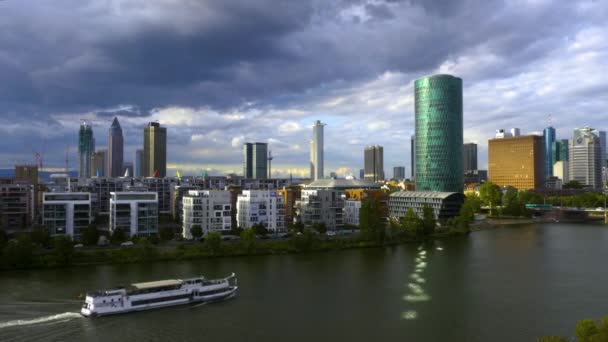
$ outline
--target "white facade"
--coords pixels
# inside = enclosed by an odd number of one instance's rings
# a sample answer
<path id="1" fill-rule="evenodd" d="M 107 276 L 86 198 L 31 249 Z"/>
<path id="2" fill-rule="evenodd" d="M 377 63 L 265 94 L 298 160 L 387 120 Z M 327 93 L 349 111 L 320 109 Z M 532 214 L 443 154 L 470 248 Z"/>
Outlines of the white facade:
<path id="1" fill-rule="evenodd" d="M 301 193 L 301 199 L 296 202 L 297 211 L 301 221 L 304 225 L 308 226 L 319 223 L 324 223 L 329 230 L 334 230 L 340 227 L 344 224 L 343 220 L 344 198 L 343 200 L 344 191 L 340 189 L 303 189 Z"/>
<path id="2" fill-rule="evenodd" d="M 313 134 L 311 144 L 311 179 L 314 180 L 320 179 L 324 177 L 324 128 L 322 128 L 326 125 L 317 120 L 313 126 Z"/>
<path id="3" fill-rule="evenodd" d="M 129 236 L 150 236 L 158 233 L 158 194 L 155 192 L 110 192 L 110 231 L 113 232 L 119 228 L 123 229 Z"/>
<path id="4" fill-rule="evenodd" d="M 553 168 L 553 175 L 558 178 L 562 181 L 562 184 L 569 182 L 569 162 L 567 161 L 558 161 L 554 163 Z"/>
<path id="5" fill-rule="evenodd" d="M 284 215 L 285 213 L 283 196 L 274 190 L 244 190 L 242 194 L 238 196 L 237 203 L 237 223 L 240 228 L 249 228 L 256 224 L 262 223 L 269 230 L 273 232 L 280 232 L 286 230 Z"/>
<path id="6" fill-rule="evenodd" d="M 362 202 L 361 200 L 353 199 L 348 199 L 344 201 L 343 220 L 345 225 L 359 226 L 359 215 Z"/>
<path id="7" fill-rule="evenodd" d="M 600 189 L 602 185 L 602 178 L 601 174 L 602 170 L 601 147 L 600 140 L 594 129 L 587 127 L 575 129 L 573 137 L 569 143 L 569 178 L 582 184 L 594 189 Z"/>
<path id="8" fill-rule="evenodd" d="M 183 210 L 182 229 L 182 236 L 187 239 L 193 239 L 191 232 L 192 227 L 197 225 L 201 226 L 204 236 L 213 231 L 223 232 L 231 230 L 231 196 L 230 191 L 210 190 L 190 190 L 182 199 Z"/>
<path id="9" fill-rule="evenodd" d="M 45 192 L 43 195 L 42 224 L 49 230 L 50 235 L 54 236 L 61 235 L 66 235 L 76 239 L 80 238 L 83 229 L 87 227 L 91 222 L 91 202 L 90 193 L 80 192 Z"/>

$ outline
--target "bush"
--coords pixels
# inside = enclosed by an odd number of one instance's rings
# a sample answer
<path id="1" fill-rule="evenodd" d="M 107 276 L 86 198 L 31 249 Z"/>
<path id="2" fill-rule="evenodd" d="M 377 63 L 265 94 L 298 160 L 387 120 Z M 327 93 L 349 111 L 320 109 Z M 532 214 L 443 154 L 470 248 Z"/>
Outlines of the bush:
<path id="1" fill-rule="evenodd" d="M 249 253 L 250 253 L 255 249 L 256 243 L 256 235 L 252 228 L 247 228 L 243 230 L 243 231 L 240 235 L 240 243 L 245 250 Z"/>
<path id="2" fill-rule="evenodd" d="M 66 266 L 71 265 L 74 253 L 74 248 L 72 239 L 68 236 L 56 236 L 53 240 L 54 256 L 55 254 L 57 264 L 61 266 Z"/>
<path id="3" fill-rule="evenodd" d="M 83 230 L 82 235 L 82 239 L 84 244 L 89 246 L 98 244 L 100 234 L 95 224 L 90 224 Z"/>
<path id="4" fill-rule="evenodd" d="M 121 228 L 117 228 L 111 233 L 110 240 L 113 243 L 121 243 L 127 240 L 127 235 L 125 231 Z"/>
<path id="5" fill-rule="evenodd" d="M 210 253 L 212 255 L 216 255 L 220 253 L 221 252 L 222 242 L 222 238 L 221 233 L 217 232 L 211 232 L 206 235 L 205 240 L 203 244 L 204 249 Z"/>
<path id="6" fill-rule="evenodd" d="M 191 229 L 190 230 L 190 234 L 192 235 L 193 239 L 199 240 L 203 235 L 203 231 L 201 226 L 199 225 L 193 225 Z"/>
<path id="7" fill-rule="evenodd" d="M 175 236 L 175 235 L 172 229 L 168 227 L 161 227 L 159 230 L 159 236 L 162 241 L 167 241 L 172 240 Z"/>
<path id="8" fill-rule="evenodd" d="M 33 253 L 34 247 L 30 237 L 26 235 L 22 235 L 16 240 L 9 241 L 7 245 L 4 250 L 2 261 L 4 262 L 6 266 L 13 268 L 27 268 L 31 266 L 33 262 Z"/>

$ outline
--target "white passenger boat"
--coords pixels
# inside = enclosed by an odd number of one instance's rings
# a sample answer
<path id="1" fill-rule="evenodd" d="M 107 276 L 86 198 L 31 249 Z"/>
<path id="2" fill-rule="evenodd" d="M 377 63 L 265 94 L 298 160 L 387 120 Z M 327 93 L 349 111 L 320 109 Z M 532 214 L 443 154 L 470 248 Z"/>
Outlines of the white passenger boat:
<path id="1" fill-rule="evenodd" d="M 131 312 L 184 304 L 219 300 L 234 297 L 238 288 L 236 275 L 233 273 L 226 278 L 210 280 L 203 277 L 199 277 L 188 279 L 173 279 L 131 284 L 130 286 L 92 292 L 86 294 L 86 298 L 81 310 L 81 314 L 87 317 L 92 317 Z"/>

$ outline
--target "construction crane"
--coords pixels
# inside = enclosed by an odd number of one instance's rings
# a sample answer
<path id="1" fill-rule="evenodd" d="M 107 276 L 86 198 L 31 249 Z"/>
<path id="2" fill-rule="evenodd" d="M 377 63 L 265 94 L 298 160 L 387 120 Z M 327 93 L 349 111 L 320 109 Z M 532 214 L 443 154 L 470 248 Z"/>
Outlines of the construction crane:
<path id="1" fill-rule="evenodd" d="M 34 152 L 35 163 L 38 167 L 38 172 L 41 173 L 42 173 L 43 169 L 43 154 L 39 152 Z"/>
<path id="2" fill-rule="evenodd" d="M 272 171 L 271 167 L 273 158 L 271 149 L 270 151 L 269 149 L 268 159 L 268 163 L 269 173 L 268 178 L 271 179 L 272 177 Z"/>

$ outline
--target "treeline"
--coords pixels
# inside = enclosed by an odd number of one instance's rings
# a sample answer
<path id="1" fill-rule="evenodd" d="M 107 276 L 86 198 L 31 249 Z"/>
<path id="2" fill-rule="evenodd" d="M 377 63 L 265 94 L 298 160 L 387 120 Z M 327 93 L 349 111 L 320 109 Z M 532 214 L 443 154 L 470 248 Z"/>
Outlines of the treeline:
<path id="1" fill-rule="evenodd" d="M 608 342 L 608 315 L 596 324 L 595 320 L 587 319 L 579 321 L 575 328 L 575 336 L 578 342 Z M 546 336 L 537 339 L 538 342 L 568 342 L 573 340 L 560 336 Z"/>

